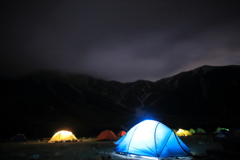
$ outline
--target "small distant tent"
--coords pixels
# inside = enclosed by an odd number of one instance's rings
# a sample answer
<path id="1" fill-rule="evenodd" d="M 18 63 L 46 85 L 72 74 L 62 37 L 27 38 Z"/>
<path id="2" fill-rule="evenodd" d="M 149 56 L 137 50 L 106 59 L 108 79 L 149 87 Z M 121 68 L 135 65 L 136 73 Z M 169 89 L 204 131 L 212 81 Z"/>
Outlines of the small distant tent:
<path id="1" fill-rule="evenodd" d="M 76 141 L 78 140 L 72 132 L 64 130 L 63 130 L 56 132 L 48 142 L 49 143 L 59 142 L 72 141 Z"/>
<path id="2" fill-rule="evenodd" d="M 192 128 L 188 130 L 190 131 L 188 132 L 191 132 L 193 134 L 197 132 Z"/>
<path id="3" fill-rule="evenodd" d="M 221 133 L 219 132 L 223 129 L 221 127 L 217 127 L 217 128 L 214 133 Z"/>
<path id="4" fill-rule="evenodd" d="M 117 140 L 117 136 L 116 135 L 113 131 L 109 130 L 105 130 L 101 132 L 98 136 L 96 140 L 110 140 L 114 141 Z"/>
<path id="5" fill-rule="evenodd" d="M 214 133 L 220 133 L 222 131 L 229 131 L 229 129 L 220 127 L 218 127 L 215 131 Z"/>
<path id="6" fill-rule="evenodd" d="M 181 136 L 191 136 L 192 134 L 190 131 L 182 129 L 179 129 L 176 133 L 176 135 Z"/>
<path id="7" fill-rule="evenodd" d="M 191 155 L 190 150 L 174 132 L 174 131 L 163 124 L 157 121 L 151 120 L 146 120 L 139 123 L 133 127 L 121 138 L 117 141 L 114 143 L 117 145 L 114 150 L 116 153 L 130 155 L 146 156 L 151 157 L 156 157 L 160 158 L 161 157 L 183 157 Z"/>
<path id="8" fill-rule="evenodd" d="M 206 131 L 202 128 L 198 128 L 194 131 L 196 131 L 196 133 L 206 133 Z"/>
<path id="9" fill-rule="evenodd" d="M 125 135 L 127 133 L 125 131 L 121 131 L 116 135 L 120 137 L 121 137 Z"/>
<path id="10" fill-rule="evenodd" d="M 10 141 L 13 142 L 26 142 L 27 140 L 24 134 L 19 133 L 19 134 L 14 135 L 11 139 Z"/>

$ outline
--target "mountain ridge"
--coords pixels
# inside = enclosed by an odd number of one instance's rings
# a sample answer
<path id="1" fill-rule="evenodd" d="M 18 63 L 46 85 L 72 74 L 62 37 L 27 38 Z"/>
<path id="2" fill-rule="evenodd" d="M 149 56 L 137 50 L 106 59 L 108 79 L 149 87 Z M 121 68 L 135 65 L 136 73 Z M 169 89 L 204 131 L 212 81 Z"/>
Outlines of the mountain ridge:
<path id="1" fill-rule="evenodd" d="M 17 132 L 25 132 L 30 135 L 46 136 L 50 133 L 54 133 L 56 130 L 64 128 L 73 130 L 80 135 L 86 136 L 87 135 L 95 134 L 101 130 L 109 128 L 117 131 L 123 128 L 128 128 L 140 121 L 146 118 L 152 118 L 160 121 L 172 128 L 183 127 L 205 126 L 211 128 L 211 126 L 233 127 L 237 126 L 240 119 L 237 112 L 240 105 L 240 66 L 234 65 L 228 66 L 204 66 L 188 71 L 182 72 L 174 76 L 161 79 L 155 82 L 144 80 L 140 80 L 124 83 L 116 81 L 107 81 L 89 76 L 82 75 L 62 74 L 39 74 L 31 75 L 15 79 L 10 79 L 0 78 L 1 83 L 0 88 L 3 96 L 1 97 L 0 102 L 3 107 L 3 113 L 7 118 L 1 117 L 3 127 L 8 129 L 5 135 L 14 134 Z"/>

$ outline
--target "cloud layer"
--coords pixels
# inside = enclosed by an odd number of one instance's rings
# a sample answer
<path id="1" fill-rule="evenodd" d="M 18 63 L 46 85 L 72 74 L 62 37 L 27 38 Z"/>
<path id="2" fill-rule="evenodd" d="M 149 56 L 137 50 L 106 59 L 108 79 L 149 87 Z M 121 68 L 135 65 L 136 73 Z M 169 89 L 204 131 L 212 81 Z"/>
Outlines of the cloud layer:
<path id="1" fill-rule="evenodd" d="M 123 82 L 135 81 L 141 79 L 155 81 L 170 76 L 205 65 L 212 65 L 216 66 L 229 65 L 240 65 L 240 42 L 239 2 L 233 1 L 184 1 L 122 1 L 49 1 L 13 1 L 9 0 L 4 2 L 1 6 L 1 14 L 3 18 L 3 25 L 1 25 L 1 50 L 0 60 L 1 64 L 0 73 L 11 76 L 29 73 L 39 70 L 55 70 L 73 73 L 82 73 L 87 74 L 108 80 L 115 80 Z"/>

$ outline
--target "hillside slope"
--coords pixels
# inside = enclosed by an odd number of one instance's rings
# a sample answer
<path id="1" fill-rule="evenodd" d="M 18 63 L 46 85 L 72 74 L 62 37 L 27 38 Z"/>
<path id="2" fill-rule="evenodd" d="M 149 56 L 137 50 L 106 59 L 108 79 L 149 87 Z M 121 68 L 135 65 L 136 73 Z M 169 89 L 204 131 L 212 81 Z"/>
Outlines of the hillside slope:
<path id="1" fill-rule="evenodd" d="M 21 132 L 33 137 L 46 137 L 52 134 L 59 129 L 68 129 L 73 130 L 78 136 L 93 136 L 105 129 L 111 129 L 117 132 L 124 129 L 128 129 L 140 121 L 146 118 L 153 118 L 160 121 L 173 128 L 184 127 L 216 127 L 220 126 L 225 127 L 238 127 L 240 119 L 238 113 L 238 109 L 240 105 L 240 66 L 203 66 L 190 71 L 183 72 L 171 77 L 166 78 L 153 82 L 144 80 L 128 83 L 122 83 L 115 81 L 106 81 L 83 75 L 74 75 L 59 73 L 44 72 L 14 79 L 0 78 L 0 87 L 1 93 L 0 104 L 2 109 L 1 126 L 7 130 L 2 135 L 9 136 Z"/>

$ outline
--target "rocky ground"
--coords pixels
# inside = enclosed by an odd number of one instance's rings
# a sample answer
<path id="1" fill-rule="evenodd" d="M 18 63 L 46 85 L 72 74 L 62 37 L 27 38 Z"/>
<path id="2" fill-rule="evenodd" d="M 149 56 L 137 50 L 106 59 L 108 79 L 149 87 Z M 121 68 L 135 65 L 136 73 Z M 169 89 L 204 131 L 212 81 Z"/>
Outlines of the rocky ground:
<path id="1" fill-rule="evenodd" d="M 96 141 L 92 139 L 86 140 L 75 142 L 70 142 L 48 143 L 45 141 L 32 141 L 13 143 L 8 142 L 0 143 L 0 160 L 23 160 L 28 159 L 51 160 L 108 160 L 106 159 L 119 160 L 129 159 L 136 160 L 144 160 L 148 158 L 140 157 L 129 157 L 118 155 L 113 152 L 115 145 L 112 141 Z M 179 159 L 193 159 L 191 160 L 199 159 L 203 160 L 228 159 L 233 159 L 227 154 L 222 154 L 224 150 L 222 144 L 218 141 L 214 141 L 213 137 L 207 136 L 190 136 L 188 137 L 181 137 L 184 143 L 190 148 L 191 152 L 194 156 L 192 157 L 181 157 L 161 158 L 164 159 L 172 159 L 170 160 Z"/>

